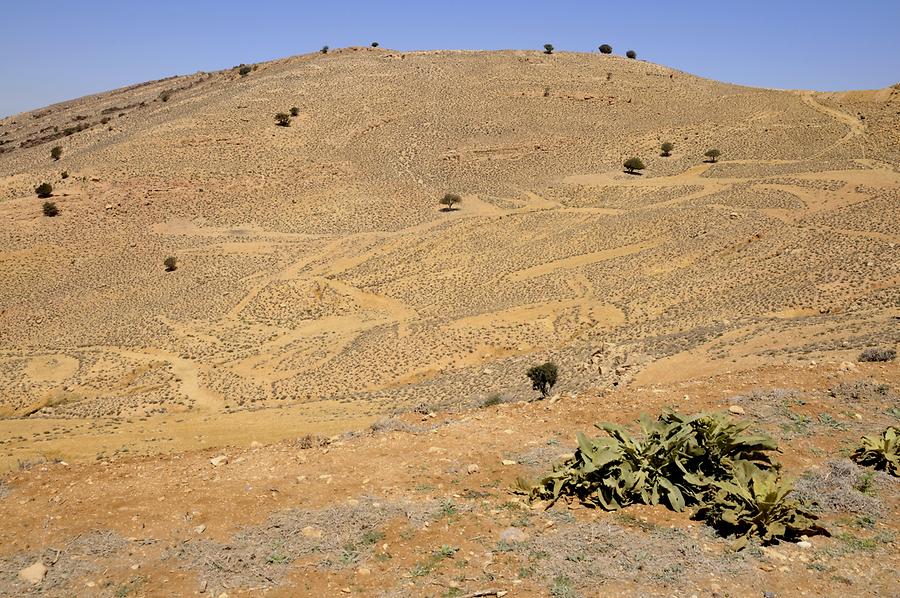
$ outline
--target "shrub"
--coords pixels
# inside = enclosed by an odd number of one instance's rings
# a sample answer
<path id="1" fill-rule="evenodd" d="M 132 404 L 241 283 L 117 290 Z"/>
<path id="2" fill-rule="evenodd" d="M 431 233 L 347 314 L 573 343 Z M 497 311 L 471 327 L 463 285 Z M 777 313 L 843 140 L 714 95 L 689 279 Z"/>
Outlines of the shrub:
<path id="1" fill-rule="evenodd" d="M 543 49 L 544 47 L 544 53 L 550 55 L 548 54 L 552 54 L 554 50 L 554 46 L 553 45 L 548 43 L 549 44 L 544 44 Z"/>
<path id="2" fill-rule="evenodd" d="M 603 54 L 611 54 L 613 50 L 611 46 L 607 44 L 603 44 L 598 47 L 599 51 Z"/>
<path id="3" fill-rule="evenodd" d="M 166 90 L 162 92 L 161 92 L 159 96 L 159 98 L 163 103 L 168 102 L 172 94 L 171 90 Z"/>
<path id="4" fill-rule="evenodd" d="M 320 53 L 324 54 L 327 54 L 329 51 L 329 46 L 325 45 L 321 48 Z"/>
<path id="5" fill-rule="evenodd" d="M 706 157 L 710 160 L 707 160 L 712 163 L 716 163 L 718 158 L 721 154 L 720 150 L 713 148 L 706 151 L 704 155 Z"/>
<path id="6" fill-rule="evenodd" d="M 481 403 L 481 407 L 486 408 L 498 405 L 503 402 L 503 398 L 499 393 L 495 393 L 487 398 Z"/>
<path id="7" fill-rule="evenodd" d="M 63 171 L 61 174 L 61 178 L 65 180 L 65 179 L 69 178 L 69 174 L 68 171 Z"/>
<path id="8" fill-rule="evenodd" d="M 550 389 L 556 384 L 558 375 L 558 368 L 553 362 L 547 362 L 543 364 L 531 367 L 526 373 L 527 377 L 531 380 L 533 389 L 539 391 L 545 398 L 549 393 Z"/>
<path id="9" fill-rule="evenodd" d="M 35 188 L 35 192 L 39 198 L 46 198 L 52 196 L 53 188 L 51 184 L 44 182 L 39 185 Z"/>
<path id="10" fill-rule="evenodd" d="M 173 256 L 168 256 L 163 260 L 163 264 L 166 272 L 171 272 L 177 270 L 177 259 Z"/>
<path id="11" fill-rule="evenodd" d="M 299 108 L 295 106 L 290 108 L 290 114 L 293 118 L 299 115 Z"/>
<path id="12" fill-rule="evenodd" d="M 58 215 L 59 211 L 55 203 L 48 201 L 43 203 L 42 209 L 44 216 L 50 217 L 54 217 Z"/>
<path id="13" fill-rule="evenodd" d="M 544 86 L 543 97 L 549 97 L 550 95 L 550 91 L 551 91 L 549 86 L 546 86 L 545 88 Z"/>
<path id="14" fill-rule="evenodd" d="M 884 470 L 894 476 L 900 476 L 900 427 L 890 426 L 879 436 L 863 436 L 860 445 L 851 456 L 852 460 L 861 465 L 871 466 L 879 470 Z"/>
<path id="15" fill-rule="evenodd" d="M 671 155 L 671 152 L 674 148 L 674 144 L 668 141 L 661 144 L 661 156 L 667 157 Z"/>
<path id="16" fill-rule="evenodd" d="M 372 42 L 371 45 L 371 47 L 376 48 L 380 46 L 379 42 Z"/>
<path id="17" fill-rule="evenodd" d="M 251 73 L 253 69 L 249 66 L 245 65 L 241 65 L 239 69 L 239 73 L 241 77 L 245 77 Z"/>
<path id="18" fill-rule="evenodd" d="M 858 362 L 885 362 L 894 360 L 896 357 L 896 350 L 892 349 L 878 348 L 866 348 L 858 356 Z"/>
<path id="19" fill-rule="evenodd" d="M 439 203 L 442 205 L 446 206 L 445 211 L 449 211 L 453 210 L 454 203 L 455 204 L 461 203 L 462 199 L 458 194 L 451 193 L 447 193 L 441 199 Z"/>
<path id="20" fill-rule="evenodd" d="M 291 122 L 289 113 L 280 112 L 275 115 L 275 121 L 278 126 L 289 127 Z"/>
<path id="21" fill-rule="evenodd" d="M 632 157 L 624 161 L 623 165 L 627 172 L 631 174 L 637 170 L 641 170 L 645 169 L 645 165 L 639 157 Z"/>
<path id="22" fill-rule="evenodd" d="M 628 50 L 626 53 L 626 57 L 630 59 L 636 59 L 637 57 L 637 53 L 633 50 Z"/>
<path id="23" fill-rule="evenodd" d="M 63 148 L 60 146 L 54 146 L 51 150 L 50 154 L 52 159 L 58 161 L 61 157 L 63 153 Z"/>

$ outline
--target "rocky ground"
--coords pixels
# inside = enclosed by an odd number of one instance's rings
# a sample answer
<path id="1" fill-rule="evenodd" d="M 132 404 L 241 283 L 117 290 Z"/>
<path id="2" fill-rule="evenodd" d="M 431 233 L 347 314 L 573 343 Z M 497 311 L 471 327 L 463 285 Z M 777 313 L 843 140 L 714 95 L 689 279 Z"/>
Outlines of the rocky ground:
<path id="1" fill-rule="evenodd" d="M 878 384 L 896 382 L 896 360 L 883 367 L 855 363 L 860 350 L 900 344 L 900 88 L 833 94 L 752 89 L 698 78 L 663 66 L 612 56 L 521 51 L 400 53 L 385 49 L 351 48 L 222 71 L 176 77 L 75 100 L 0 120 L 0 447 L 0 469 L 13 472 L 0 488 L 3 521 L 21 521 L 21 543 L 2 543 L 10 593 L 25 591 L 13 573 L 33 561 L 53 562 L 41 591 L 110 593 L 165 594 L 164 577 L 180 591 L 221 591 L 264 586 L 289 594 L 302 581 L 365 592 L 461 595 L 490 587 L 491 566 L 504 570 L 506 593 L 585 593 L 585 565 L 601 557 L 592 552 L 562 563 L 530 562 L 528 554 L 559 553 L 557 542 L 613 547 L 627 556 L 599 567 L 630 592 L 681 594 L 685 578 L 702 592 L 744 595 L 727 580 L 758 589 L 795 576 L 743 559 L 718 561 L 701 547 L 720 545 L 666 513 L 648 513 L 655 527 L 605 516 L 551 538 L 528 529 L 527 550 L 497 550 L 493 534 L 472 542 L 484 521 L 540 517 L 522 528 L 561 529 L 564 520 L 505 507 L 510 468 L 492 468 L 497 452 L 528 444 L 547 466 L 558 442 L 570 446 L 576 427 L 667 404 L 693 411 L 707 407 L 689 389 L 697 385 L 723 401 L 735 381 L 784 371 L 812 377 L 807 388 L 765 385 L 735 403 L 786 444 L 786 455 L 806 455 L 805 435 L 843 425 L 842 446 L 896 417 L 896 393 L 877 400 L 894 404 L 864 412 L 849 407 L 854 399 L 829 398 L 846 420 L 820 420 L 825 411 L 788 415 L 800 392 L 828 393 L 832 376 L 873 375 Z M 57 522 L 15 511 L 64 480 L 90 492 L 88 481 L 114 471 L 96 490 L 120 483 L 122 500 L 98 500 L 49 545 L 36 538 Z M 139 500 L 159 499 L 159 537 L 101 523 L 129 503 L 139 482 L 122 476 L 139 465 L 157 487 Z M 236 507 L 232 523 L 193 538 L 193 505 L 171 505 L 173 487 L 259 509 L 252 521 Z M 622 580 L 649 550 L 674 551 L 670 528 L 698 549 L 681 571 Z M 844 557 L 851 569 L 805 569 L 810 584 L 875 571 L 894 540 Z M 549 358 L 560 366 L 559 403 L 522 406 L 535 396 L 523 371 Z M 395 477 L 395 488 L 348 486 L 345 506 L 317 488 L 356 471 Z M 285 547 L 238 579 L 226 576 L 257 542 Z M 350 536 L 373 529 L 409 547 L 402 555 Z M 128 552 L 140 556 L 127 577 L 96 574 Z M 277 532 L 308 520 L 335 533 L 322 538 Z M 460 588 L 421 585 L 443 569 L 459 568 Z M 276 492 L 240 490 L 274 466 Z M 493 449 L 478 458 L 433 452 L 470 450 L 472 438 Z M 473 492 L 452 519 L 440 515 L 442 503 Z M 624 173 L 621 162 L 636 154 L 648 167 L 636 176 Z M 797 464 L 825 468 L 837 445 L 826 445 L 818 459 Z M 393 461 L 350 460 L 392 446 Z M 274 113 L 299 108 L 289 127 L 275 126 Z M 437 202 L 449 190 L 464 199 L 452 212 Z M 640 555 L 614 543 L 641 533 Z M 41 181 L 53 184 L 52 198 L 38 199 L 33 190 Z M 226 486 L 196 485 L 199 476 L 231 480 Z M 336 439 L 328 447 L 297 448 L 319 437 Z M 552 438 L 532 417 L 557 422 Z M 208 461 L 224 451 L 229 463 L 211 470 Z M 47 199 L 60 209 L 55 218 L 41 215 Z M 428 559 L 443 543 L 460 551 Z M 715 164 L 703 158 L 711 146 L 723 152 Z M 553 591 L 552 569 L 570 581 Z M 661 141 L 674 142 L 672 156 L 660 156 Z M 896 488 L 885 481 L 887 511 Z M 162 267 L 168 255 L 178 260 L 174 272 Z M 430 574 L 405 577 L 418 564 Z M 373 426 L 380 434 L 347 437 Z M 295 455 L 325 459 L 305 465 Z M 420 452 L 403 451 L 436 438 Z"/>

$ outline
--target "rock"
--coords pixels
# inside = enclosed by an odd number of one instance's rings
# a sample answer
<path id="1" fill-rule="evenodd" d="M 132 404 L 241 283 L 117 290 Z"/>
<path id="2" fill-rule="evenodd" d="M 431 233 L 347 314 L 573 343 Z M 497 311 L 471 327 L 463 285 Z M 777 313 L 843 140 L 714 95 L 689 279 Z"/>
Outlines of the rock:
<path id="1" fill-rule="evenodd" d="M 528 540 L 528 534 L 522 529 L 514 527 L 508 527 L 501 531 L 499 536 L 501 541 L 508 542 L 524 542 Z"/>
<path id="2" fill-rule="evenodd" d="M 796 544 L 799 548 L 804 549 L 811 549 L 813 545 L 809 542 L 804 540 L 802 540 L 796 543 Z"/>
<path id="3" fill-rule="evenodd" d="M 48 570 L 41 560 L 21 570 L 17 573 L 19 579 L 33 585 L 38 585 L 42 582 Z"/>
<path id="4" fill-rule="evenodd" d="M 469 464 L 466 469 L 468 474 L 472 474 L 476 473 L 480 471 L 480 469 L 478 465 L 473 463 L 474 464 Z"/>
<path id="5" fill-rule="evenodd" d="M 250 448 L 253 449 L 258 449 L 263 447 L 263 444 L 257 441 L 252 441 L 250 444 Z"/>
<path id="6" fill-rule="evenodd" d="M 763 598 L 776 598 L 776 594 L 774 592 L 768 591 L 764 591 L 763 594 Z"/>
<path id="7" fill-rule="evenodd" d="M 371 574 L 371 569 L 370 569 L 366 567 L 361 567 L 357 569 L 356 573 L 361 576 L 367 576 Z"/>
<path id="8" fill-rule="evenodd" d="M 111 210 L 113 208 L 112 204 L 107 203 L 105 206 L 106 211 L 107 210 Z"/>
<path id="9" fill-rule="evenodd" d="M 857 371 L 858 367 L 854 363 L 846 361 L 842 361 L 840 365 L 840 370 L 845 371 Z"/>
<path id="10" fill-rule="evenodd" d="M 517 461 L 504 459 L 504 460 L 501 461 L 502 465 L 507 466 L 515 465 L 518 463 L 516 462 Z"/>
<path id="11" fill-rule="evenodd" d="M 301 533 L 304 537 L 316 539 L 320 539 L 324 536 L 322 530 L 315 528 L 311 526 L 305 526 L 301 531 Z"/>
<path id="12" fill-rule="evenodd" d="M 736 405 L 732 405 L 729 407 L 729 411 L 734 414 L 741 415 L 745 414 L 745 410 L 740 406 Z"/>
<path id="13" fill-rule="evenodd" d="M 224 455 L 220 455 L 210 459 L 210 463 L 214 466 L 217 467 L 228 463 L 228 458 Z"/>
<path id="14" fill-rule="evenodd" d="M 202 534 L 205 530 L 206 526 L 202 524 L 200 525 L 199 525 L 194 528 L 194 532 L 198 534 Z"/>

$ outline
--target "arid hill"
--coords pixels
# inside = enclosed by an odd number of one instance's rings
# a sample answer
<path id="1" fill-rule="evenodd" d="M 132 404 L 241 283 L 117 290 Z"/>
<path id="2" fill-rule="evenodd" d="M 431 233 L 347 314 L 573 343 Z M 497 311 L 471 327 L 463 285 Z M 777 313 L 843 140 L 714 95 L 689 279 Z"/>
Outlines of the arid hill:
<path id="1" fill-rule="evenodd" d="M 797 417 L 818 418 L 822 412 L 844 428 L 823 427 L 818 441 L 783 432 L 789 468 L 823 467 L 828 453 L 897 419 L 896 394 L 853 406 L 828 390 L 847 378 L 900 383 L 896 362 L 855 365 L 857 355 L 867 347 L 896 348 L 900 342 L 900 88 L 840 93 L 756 89 L 716 82 L 634 59 L 573 53 L 543 54 L 536 51 L 399 53 L 385 49 L 351 48 L 131 86 L 0 120 L 0 468 L 16 469 L 10 496 L 0 501 L 0 521 L 21 521 L 19 543 L 10 544 L 12 532 L 0 536 L 6 566 L 26 566 L 34 551 L 59 547 L 66 569 L 45 590 L 166 595 L 162 576 L 175 584 L 168 592 L 196 591 L 196 567 L 231 571 L 212 548 L 173 548 L 222 497 L 238 505 L 208 525 L 221 543 L 245 525 L 259 525 L 277 509 L 327 507 L 331 477 L 388 480 L 339 486 L 353 513 L 322 516 L 369 518 L 360 502 L 389 495 L 381 520 L 393 522 L 400 514 L 434 536 L 409 540 L 416 550 L 432 543 L 459 546 L 440 501 L 465 499 L 489 518 L 520 526 L 503 490 L 515 470 L 485 465 L 536 441 L 544 451 L 531 465 L 569 451 L 576 431 L 602 419 L 626 422 L 641 409 L 727 407 L 729 397 L 780 384 L 796 393 L 735 403 L 768 429 L 796 430 Z M 400 562 L 377 559 L 381 538 L 342 556 L 340 544 L 326 549 L 329 572 L 310 580 L 210 577 L 209 591 L 350 591 L 355 570 L 377 570 L 362 594 L 463 595 L 493 585 L 483 558 L 466 557 L 465 580 L 431 587 Z M 779 561 L 761 574 L 754 563 L 730 569 L 697 546 L 687 593 L 760 596 L 755 583 L 783 584 L 781 595 L 796 595 Z M 561 400 L 550 404 L 492 407 L 496 412 L 470 411 L 483 405 L 535 398 L 524 372 L 531 364 L 558 363 Z M 545 564 L 534 565 L 496 550 L 506 576 L 502 590 L 541 595 L 554 578 Z M 87 556 L 118 559 L 109 585 L 78 566 L 77 536 L 105 530 L 104 552 Z M 277 482 L 228 473 L 222 486 L 193 483 L 196 474 L 217 481 L 222 468 L 207 471 L 222 446 L 240 446 L 247 469 Z M 683 595 L 681 571 L 655 570 L 626 589 L 638 595 Z M 100 492 L 60 510 L 64 485 L 100 479 L 120 497 L 104 502 Z M 151 533 L 133 529 L 133 493 L 169 528 L 154 522 L 153 543 L 134 547 Z M 48 495 L 52 512 L 77 518 L 51 534 L 56 544 L 39 539 Z M 802 568 L 811 587 L 825 589 L 833 563 Z M 150 584 L 121 552 L 158 560 Z M 896 483 L 885 481 L 882 513 L 898 513 Z M 284 539 L 253 530 L 278 564 Z M 27 588 L 0 567 L 0 594 Z M 847 556 L 847 580 L 877 560 Z M 462 511 L 470 551 L 479 518 Z M 445 210 L 439 201 L 447 192 L 460 194 L 462 203 Z M 101 461 L 69 470 L 42 461 Z M 372 425 L 389 436 L 343 437 Z M 729 574 L 752 586 L 747 593 L 727 588 Z M 277 126 L 275 113 L 297 109 L 288 126 Z M 646 168 L 633 174 L 622 162 L 640 156 Z M 560 565 L 568 580 L 585 574 L 572 563 Z M 532 528 L 532 552 L 550 551 Z M 40 199 L 34 189 L 46 181 L 54 190 Z M 186 485 L 198 491 L 163 503 Z M 567 525 L 564 516 L 529 525 Z M 45 216 L 43 202 L 54 202 L 59 215 Z M 634 523 L 635 533 L 668 534 Z M 791 410 L 812 400 L 821 411 Z M 670 156 L 661 156 L 662 141 L 674 143 Z"/>

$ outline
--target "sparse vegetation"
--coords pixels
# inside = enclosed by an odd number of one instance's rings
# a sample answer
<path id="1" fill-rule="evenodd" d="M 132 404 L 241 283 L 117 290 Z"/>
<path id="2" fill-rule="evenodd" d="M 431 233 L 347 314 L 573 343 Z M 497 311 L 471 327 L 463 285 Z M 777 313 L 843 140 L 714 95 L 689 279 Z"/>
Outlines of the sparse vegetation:
<path id="1" fill-rule="evenodd" d="M 61 179 L 63 179 L 64 180 L 69 178 L 69 174 L 68 171 L 63 171 L 61 174 Z"/>
<path id="2" fill-rule="evenodd" d="M 880 436 L 872 435 L 862 436 L 861 444 L 850 457 L 858 464 L 873 467 L 877 470 L 886 471 L 894 476 L 900 476 L 900 428 L 889 426 Z"/>
<path id="3" fill-rule="evenodd" d="M 633 174 L 637 171 L 645 169 L 645 165 L 639 157 L 632 157 L 625 160 L 623 164 L 624 167 L 629 174 Z"/>
<path id="4" fill-rule="evenodd" d="M 606 44 L 603 44 L 598 47 L 598 50 L 603 54 L 610 54 L 612 53 L 613 49 L 610 45 Z"/>
<path id="5" fill-rule="evenodd" d="M 720 150 L 712 148 L 705 152 L 704 156 L 708 158 L 708 161 L 712 163 L 716 163 L 718 158 L 721 154 Z"/>
<path id="6" fill-rule="evenodd" d="M 444 211 L 452 211 L 454 205 L 461 203 L 462 199 L 460 195 L 453 193 L 446 193 L 441 199 L 439 203 L 444 206 L 445 206 Z"/>
<path id="7" fill-rule="evenodd" d="M 525 373 L 532 383 L 532 388 L 540 392 L 543 397 L 547 396 L 554 385 L 556 384 L 558 375 L 558 367 L 552 362 L 547 362 L 532 367 Z"/>
<path id="8" fill-rule="evenodd" d="M 626 53 L 626 57 L 630 59 L 636 59 L 637 57 L 637 53 L 633 50 L 628 50 Z"/>
<path id="9" fill-rule="evenodd" d="M 291 118 L 289 113 L 280 112 L 275 114 L 275 121 L 278 126 L 289 127 L 291 123 Z"/>
<path id="10" fill-rule="evenodd" d="M 241 65 L 239 68 L 239 73 L 241 77 L 245 77 L 251 73 L 253 69 L 250 66 L 246 65 Z"/>
<path id="11" fill-rule="evenodd" d="M 328 53 L 330 48 L 329 47 L 328 45 L 324 45 L 320 50 L 321 55 L 322 54 L 326 54 Z"/>
<path id="12" fill-rule="evenodd" d="M 55 203 L 49 201 L 43 203 L 42 208 L 43 215 L 49 217 L 54 217 L 58 215 L 59 211 Z"/>
<path id="13" fill-rule="evenodd" d="M 892 349 L 871 347 L 873 348 L 866 348 L 859 354 L 858 359 L 859 362 L 885 362 L 894 360 L 896 357 L 896 350 Z"/>
<path id="14" fill-rule="evenodd" d="M 371 43 L 371 47 L 375 48 L 379 47 L 380 43 L 376 41 Z"/>
<path id="15" fill-rule="evenodd" d="M 51 150 L 50 154 L 52 159 L 57 162 L 61 157 L 63 153 L 63 148 L 60 146 L 54 146 Z"/>
<path id="16" fill-rule="evenodd" d="M 554 53 L 554 47 L 553 45 L 548 43 L 549 44 L 544 44 L 543 49 L 544 47 L 544 53 L 549 55 Z"/>
<path id="17" fill-rule="evenodd" d="M 298 116 L 300 111 L 299 107 L 294 106 L 290 108 L 290 116 L 294 117 Z"/>
<path id="18" fill-rule="evenodd" d="M 667 141 L 661 144 L 661 155 L 664 157 L 670 157 L 671 153 L 674 148 L 674 143 Z"/>
<path id="19" fill-rule="evenodd" d="M 43 182 L 35 188 L 36 195 L 40 198 L 46 198 L 52 196 L 53 188 L 51 184 L 46 182 Z"/>
<path id="20" fill-rule="evenodd" d="M 177 270 L 177 259 L 173 256 L 168 256 L 163 260 L 163 264 L 166 272 L 171 272 Z"/>

